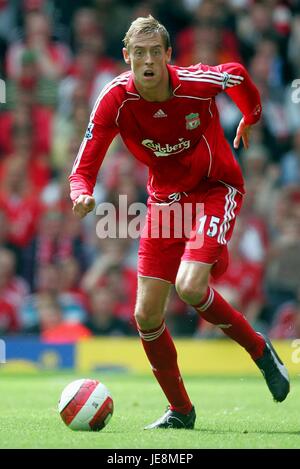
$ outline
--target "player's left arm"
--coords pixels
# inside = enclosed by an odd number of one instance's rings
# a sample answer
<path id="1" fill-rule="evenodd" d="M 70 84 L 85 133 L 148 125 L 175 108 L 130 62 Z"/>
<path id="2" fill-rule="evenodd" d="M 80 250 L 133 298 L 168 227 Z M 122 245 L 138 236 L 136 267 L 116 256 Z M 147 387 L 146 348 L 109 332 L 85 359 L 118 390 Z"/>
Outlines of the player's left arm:
<path id="1" fill-rule="evenodd" d="M 261 117 L 262 108 L 261 101 L 258 89 L 254 84 L 244 66 L 238 63 L 226 63 L 218 66 L 219 71 L 223 73 L 224 77 L 223 89 L 230 96 L 242 113 L 243 116 L 238 126 L 233 144 L 236 150 L 239 146 L 241 138 L 245 148 L 249 148 L 249 139 L 251 128 Z"/>
<path id="2" fill-rule="evenodd" d="M 249 137 L 251 126 L 257 122 L 260 118 L 262 110 L 260 95 L 257 88 L 254 84 L 244 66 L 239 63 L 227 63 L 216 66 L 210 66 L 199 63 L 199 68 L 202 72 L 201 81 L 205 82 L 205 86 L 208 96 L 214 96 L 223 91 L 227 93 L 239 108 L 243 115 L 238 127 L 234 141 L 234 147 L 238 148 L 241 138 L 246 148 L 249 146 Z"/>

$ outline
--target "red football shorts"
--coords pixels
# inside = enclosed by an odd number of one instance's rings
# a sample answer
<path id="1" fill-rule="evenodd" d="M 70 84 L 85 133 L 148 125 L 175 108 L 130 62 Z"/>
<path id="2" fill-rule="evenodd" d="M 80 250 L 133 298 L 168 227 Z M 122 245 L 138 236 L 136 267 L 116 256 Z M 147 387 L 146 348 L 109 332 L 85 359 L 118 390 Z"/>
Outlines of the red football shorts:
<path id="1" fill-rule="evenodd" d="M 232 235 L 236 217 L 241 208 L 243 196 L 233 187 L 219 182 L 213 183 L 204 182 L 199 189 L 189 193 L 175 193 L 170 195 L 168 201 L 164 203 L 159 202 L 153 197 L 148 199 L 148 210 L 144 227 L 141 237 L 138 258 L 138 275 L 148 277 L 160 279 L 175 283 L 177 272 L 181 261 L 193 261 L 213 265 L 211 274 L 214 278 L 218 278 L 226 271 L 228 264 L 228 253 L 227 244 Z"/>

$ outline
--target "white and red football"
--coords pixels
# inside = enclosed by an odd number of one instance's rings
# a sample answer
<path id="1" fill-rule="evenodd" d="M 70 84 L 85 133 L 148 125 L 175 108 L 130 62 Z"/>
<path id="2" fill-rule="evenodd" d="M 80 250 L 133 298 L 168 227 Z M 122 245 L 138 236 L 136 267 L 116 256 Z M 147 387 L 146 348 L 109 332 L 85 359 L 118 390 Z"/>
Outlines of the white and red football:
<path id="1" fill-rule="evenodd" d="M 99 431 L 105 427 L 113 414 L 113 400 L 106 386 L 98 381 L 90 379 L 80 379 L 72 382 L 66 386 L 62 392 L 58 405 L 58 409 L 62 419 L 67 426 L 73 430 L 94 431 Z"/>

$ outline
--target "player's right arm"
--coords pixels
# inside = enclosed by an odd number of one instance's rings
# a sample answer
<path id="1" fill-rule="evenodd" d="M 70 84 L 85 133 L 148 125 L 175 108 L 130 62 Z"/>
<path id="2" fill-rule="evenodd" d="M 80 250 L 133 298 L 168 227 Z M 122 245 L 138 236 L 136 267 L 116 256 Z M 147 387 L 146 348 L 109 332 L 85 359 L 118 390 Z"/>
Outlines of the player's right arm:
<path id="1" fill-rule="evenodd" d="M 99 170 L 109 146 L 115 136 L 118 132 L 118 128 L 115 122 L 115 106 L 113 98 L 109 92 L 105 94 L 105 88 L 97 100 L 91 115 L 90 122 L 74 163 L 71 174 L 69 177 L 71 191 L 70 195 L 73 202 L 73 213 L 81 219 L 95 207 L 95 200 L 93 196 L 93 192 Z"/>

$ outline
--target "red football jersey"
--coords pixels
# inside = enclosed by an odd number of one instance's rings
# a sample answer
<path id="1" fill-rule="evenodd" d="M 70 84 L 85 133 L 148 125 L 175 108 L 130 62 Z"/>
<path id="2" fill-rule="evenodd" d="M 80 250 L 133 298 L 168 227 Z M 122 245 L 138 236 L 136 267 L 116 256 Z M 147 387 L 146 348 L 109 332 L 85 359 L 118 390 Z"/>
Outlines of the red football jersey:
<path id="1" fill-rule="evenodd" d="M 173 91 L 171 98 L 163 102 L 152 102 L 144 100 L 135 88 L 132 71 L 125 72 L 109 83 L 101 92 L 95 104 L 87 131 L 76 158 L 70 178 L 71 188 L 71 197 L 74 202 L 80 194 L 92 195 L 98 172 L 107 150 L 114 137 L 119 133 L 132 155 L 149 167 L 148 191 L 151 196 L 163 201 L 171 194 L 177 192 L 188 192 L 198 187 L 202 180 L 223 181 L 244 193 L 242 173 L 221 128 L 215 97 L 219 92 L 224 91 L 232 98 L 243 114 L 247 124 L 254 124 L 261 116 L 261 103 L 259 93 L 244 67 L 236 62 L 213 66 L 200 64 L 186 68 L 168 65 L 168 69 Z"/>

